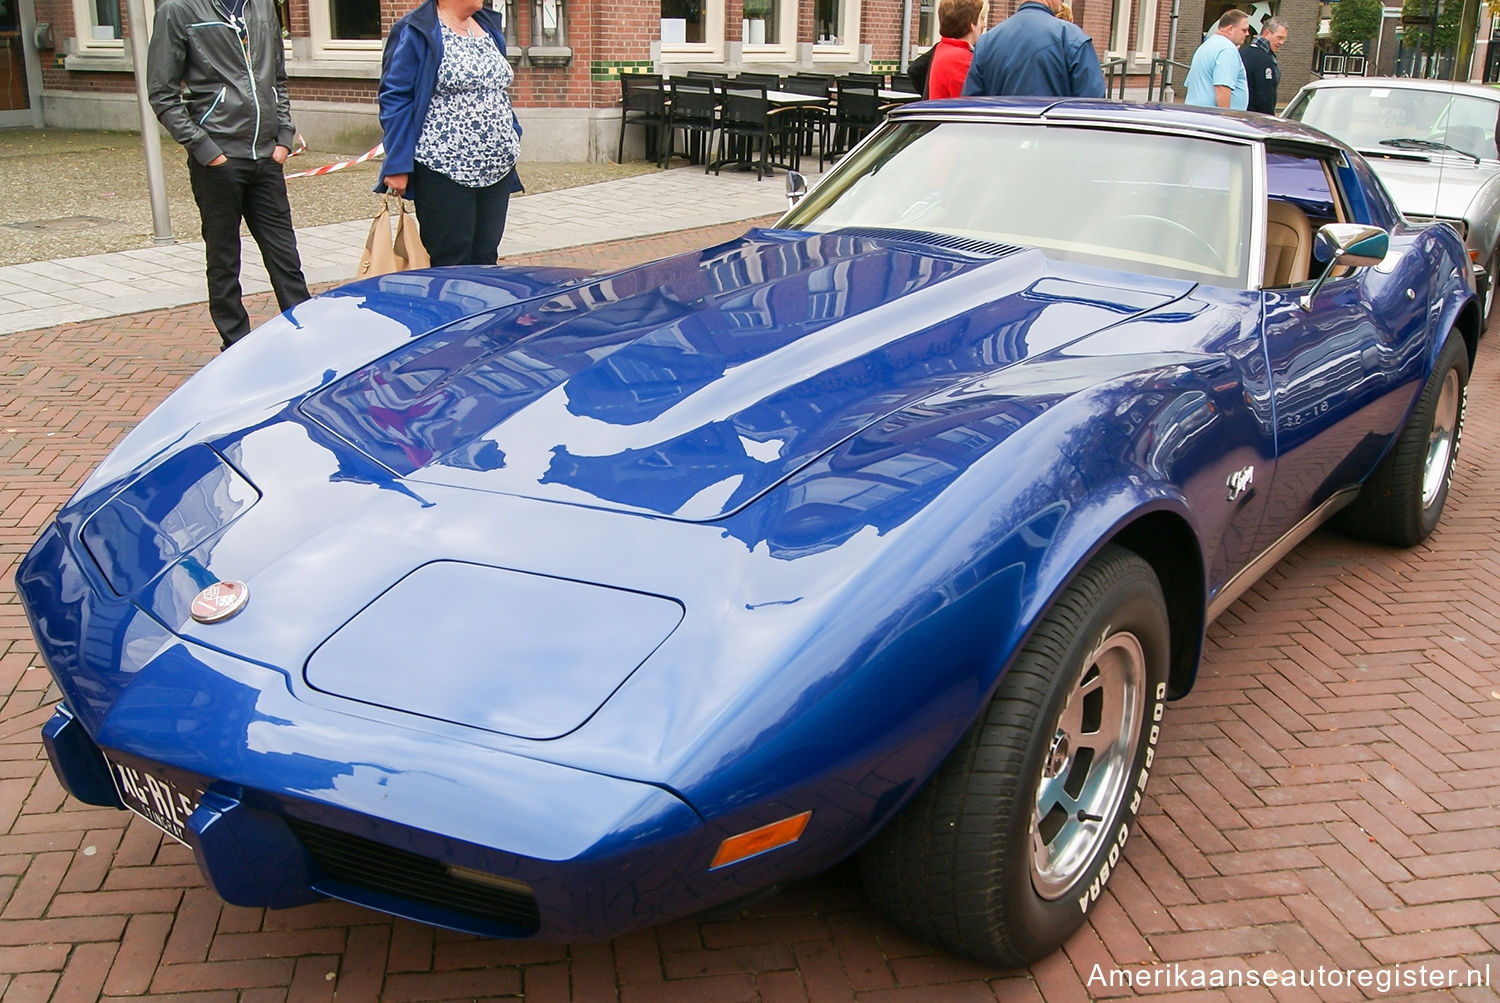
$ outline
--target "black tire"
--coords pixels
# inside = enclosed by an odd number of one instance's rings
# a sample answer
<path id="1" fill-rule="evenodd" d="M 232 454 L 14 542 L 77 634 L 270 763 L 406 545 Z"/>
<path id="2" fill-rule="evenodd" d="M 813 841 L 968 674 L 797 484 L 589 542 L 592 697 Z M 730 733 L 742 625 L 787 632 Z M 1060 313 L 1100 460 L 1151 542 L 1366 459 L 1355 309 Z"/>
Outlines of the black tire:
<path id="1" fill-rule="evenodd" d="M 1162 589 L 1150 565 L 1130 551 L 1110 545 L 1088 564 L 1056 599 L 1004 675 L 988 707 L 928 783 L 859 856 L 866 895 L 891 920 L 920 937 L 985 964 L 1006 968 L 1026 966 L 1052 952 L 1083 923 L 1113 870 L 1136 817 L 1160 732 L 1169 657 L 1169 623 Z M 1092 807 L 1088 821 L 1058 813 L 1061 802 Z M 1111 722 L 1117 723 L 1119 741 L 1106 742 Z"/>
<path id="2" fill-rule="evenodd" d="M 1338 525 L 1341 530 L 1362 539 L 1404 547 L 1413 546 L 1425 540 L 1438 523 L 1448 494 L 1461 436 L 1469 369 L 1467 350 L 1459 334 L 1450 332 L 1433 370 L 1414 409 L 1388 454 L 1367 480 L 1355 502 L 1340 513 Z"/>

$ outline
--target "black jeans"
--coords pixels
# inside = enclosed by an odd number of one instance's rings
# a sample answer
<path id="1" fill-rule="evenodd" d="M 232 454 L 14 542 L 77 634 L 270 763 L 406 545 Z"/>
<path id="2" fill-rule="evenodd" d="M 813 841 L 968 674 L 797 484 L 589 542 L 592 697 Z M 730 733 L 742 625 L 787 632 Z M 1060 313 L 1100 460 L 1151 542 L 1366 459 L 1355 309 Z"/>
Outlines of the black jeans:
<path id="1" fill-rule="evenodd" d="M 464 186 L 420 163 L 415 163 L 412 181 L 416 192 L 415 207 L 422 240 L 433 266 L 463 264 L 495 264 L 506 221 L 514 171 L 509 173 L 494 185 L 478 188 Z"/>
<path id="2" fill-rule="evenodd" d="M 254 160 L 232 158 L 217 167 L 208 167 L 189 157 L 190 181 L 200 214 L 205 249 L 209 310 L 213 321 L 226 347 L 245 336 L 250 330 L 249 318 L 242 301 L 240 224 L 243 219 L 261 252 L 280 310 L 285 310 L 309 298 L 309 292 L 301 269 L 282 167 L 270 158 Z"/>

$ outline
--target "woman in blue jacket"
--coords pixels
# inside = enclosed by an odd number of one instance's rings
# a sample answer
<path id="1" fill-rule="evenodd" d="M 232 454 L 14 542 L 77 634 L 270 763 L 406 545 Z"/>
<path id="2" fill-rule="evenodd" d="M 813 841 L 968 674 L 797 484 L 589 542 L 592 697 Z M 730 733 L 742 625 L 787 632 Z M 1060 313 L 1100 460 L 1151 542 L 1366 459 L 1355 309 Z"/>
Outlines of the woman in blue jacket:
<path id="1" fill-rule="evenodd" d="M 482 0 L 427 0 L 393 26 L 386 44 L 378 96 L 385 154 L 376 190 L 413 198 L 424 244 L 434 265 L 495 264 L 512 192 L 522 188 L 515 170 L 521 132 L 506 91 L 514 76 L 506 57 L 501 15 L 483 8 Z"/>

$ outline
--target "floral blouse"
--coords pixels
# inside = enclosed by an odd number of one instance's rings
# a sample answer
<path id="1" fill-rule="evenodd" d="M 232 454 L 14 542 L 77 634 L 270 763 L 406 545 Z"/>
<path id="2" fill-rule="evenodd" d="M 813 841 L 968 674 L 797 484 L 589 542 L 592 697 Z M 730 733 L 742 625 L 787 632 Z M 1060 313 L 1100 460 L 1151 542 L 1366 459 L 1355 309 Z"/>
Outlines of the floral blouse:
<path id="1" fill-rule="evenodd" d="M 500 181 L 513 169 L 519 154 L 519 138 L 514 128 L 512 110 L 506 89 L 514 79 L 513 69 L 487 34 L 472 37 L 456 33 L 444 23 L 441 28 L 444 47 L 433 96 L 415 148 L 416 161 L 466 187 L 487 187 Z"/>

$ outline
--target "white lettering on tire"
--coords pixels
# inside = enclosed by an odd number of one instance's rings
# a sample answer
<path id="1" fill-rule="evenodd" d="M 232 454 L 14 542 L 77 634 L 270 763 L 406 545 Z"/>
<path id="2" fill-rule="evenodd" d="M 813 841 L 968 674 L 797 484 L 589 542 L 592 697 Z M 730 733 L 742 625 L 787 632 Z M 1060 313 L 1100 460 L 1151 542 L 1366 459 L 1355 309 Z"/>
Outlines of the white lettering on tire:
<path id="1" fill-rule="evenodd" d="M 1164 712 L 1167 687 L 1165 682 L 1159 682 L 1155 691 L 1150 719 L 1152 723 L 1147 732 L 1147 741 L 1142 765 L 1131 798 L 1128 810 L 1133 819 L 1140 806 L 1154 760 L 1154 752 L 1160 736 L 1160 725 Z M 1119 862 L 1125 843 L 1130 833 L 1128 823 L 1122 821 L 1097 875 L 1086 890 L 1077 900 L 1081 913 L 1086 915 L 1091 905 L 1098 900 L 1099 895 Z"/>

